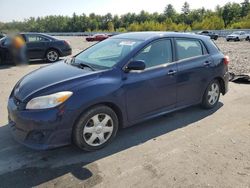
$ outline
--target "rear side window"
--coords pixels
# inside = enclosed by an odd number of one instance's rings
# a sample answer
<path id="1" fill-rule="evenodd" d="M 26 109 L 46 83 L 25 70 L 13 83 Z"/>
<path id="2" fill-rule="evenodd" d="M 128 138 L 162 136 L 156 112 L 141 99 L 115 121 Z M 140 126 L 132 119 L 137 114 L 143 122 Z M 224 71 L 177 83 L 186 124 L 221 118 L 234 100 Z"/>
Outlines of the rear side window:
<path id="1" fill-rule="evenodd" d="M 195 57 L 204 55 L 203 54 L 203 48 L 199 40 L 191 39 L 176 39 L 177 48 L 178 60 L 180 60 Z"/>

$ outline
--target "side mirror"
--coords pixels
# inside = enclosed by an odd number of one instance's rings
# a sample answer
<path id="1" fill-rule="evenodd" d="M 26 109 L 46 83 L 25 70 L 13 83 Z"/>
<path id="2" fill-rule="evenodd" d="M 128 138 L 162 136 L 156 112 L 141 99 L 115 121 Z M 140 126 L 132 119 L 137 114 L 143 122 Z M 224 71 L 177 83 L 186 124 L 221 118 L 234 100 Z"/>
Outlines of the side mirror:
<path id="1" fill-rule="evenodd" d="M 130 63 L 126 66 L 125 71 L 126 72 L 128 72 L 132 70 L 144 70 L 146 66 L 144 61 L 142 60 L 137 60 L 133 61 L 129 62 Z"/>

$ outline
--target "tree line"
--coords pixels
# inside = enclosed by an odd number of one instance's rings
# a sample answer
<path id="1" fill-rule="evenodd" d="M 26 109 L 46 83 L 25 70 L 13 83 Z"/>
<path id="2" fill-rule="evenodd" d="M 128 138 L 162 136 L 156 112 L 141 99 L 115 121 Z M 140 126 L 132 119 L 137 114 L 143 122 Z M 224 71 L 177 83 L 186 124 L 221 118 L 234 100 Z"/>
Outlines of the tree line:
<path id="1" fill-rule="evenodd" d="M 143 11 L 137 14 L 133 13 L 128 13 L 120 16 L 109 13 L 105 15 L 98 15 L 94 13 L 89 14 L 88 16 L 84 14 L 78 15 L 74 13 L 71 17 L 67 16 L 54 16 L 38 17 L 36 18 L 32 17 L 21 22 L 15 21 L 4 23 L 0 23 L 0 31 L 5 32 L 15 31 L 20 32 L 81 32 L 102 31 L 115 32 L 138 31 L 154 31 L 158 30 L 165 31 L 178 31 L 201 30 L 239 29 L 250 29 L 250 5 L 249 0 L 245 0 L 241 3 L 228 3 L 221 7 L 217 5 L 214 11 L 204 8 L 196 9 L 191 9 L 189 3 L 185 2 L 180 13 L 176 11 L 173 5 L 169 4 L 166 6 L 163 13 L 150 13 Z"/>

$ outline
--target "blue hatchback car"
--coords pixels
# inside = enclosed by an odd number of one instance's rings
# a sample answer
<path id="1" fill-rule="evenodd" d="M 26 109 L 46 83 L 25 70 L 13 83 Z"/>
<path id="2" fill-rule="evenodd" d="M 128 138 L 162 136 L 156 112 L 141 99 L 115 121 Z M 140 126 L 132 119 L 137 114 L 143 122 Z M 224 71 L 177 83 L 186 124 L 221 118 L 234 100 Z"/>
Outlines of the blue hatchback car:
<path id="1" fill-rule="evenodd" d="M 119 128 L 124 128 L 149 119 L 193 105 L 201 104 L 205 108 L 209 109 L 217 106 L 221 92 L 224 96 L 228 90 L 228 60 L 208 37 L 192 34 L 164 32 L 138 32 L 118 35 L 96 44 L 73 57 L 39 69 L 23 77 L 15 86 L 9 98 L 8 106 L 9 122 L 14 137 L 20 142 L 29 147 L 36 149 L 49 149 L 73 143 L 81 149 L 90 151 L 99 149 L 105 146 L 114 139 Z"/>

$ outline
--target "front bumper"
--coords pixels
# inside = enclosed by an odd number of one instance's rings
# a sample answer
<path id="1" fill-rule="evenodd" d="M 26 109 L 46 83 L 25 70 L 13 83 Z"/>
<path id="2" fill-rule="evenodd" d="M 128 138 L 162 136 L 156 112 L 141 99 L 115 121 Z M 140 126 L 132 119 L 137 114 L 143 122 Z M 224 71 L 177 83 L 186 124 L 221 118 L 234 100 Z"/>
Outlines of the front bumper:
<path id="1" fill-rule="evenodd" d="M 231 36 L 230 37 L 226 37 L 227 40 L 233 40 L 237 39 L 237 37 Z"/>
<path id="2" fill-rule="evenodd" d="M 72 117 L 70 112 L 66 112 L 62 109 L 56 109 L 58 108 L 53 109 L 43 110 L 19 110 L 18 106 L 13 98 L 10 98 L 8 104 L 9 125 L 13 136 L 19 143 L 23 144 L 28 147 L 39 150 L 49 149 L 62 146 L 67 145 L 71 143 L 72 120 L 68 117 Z"/>

